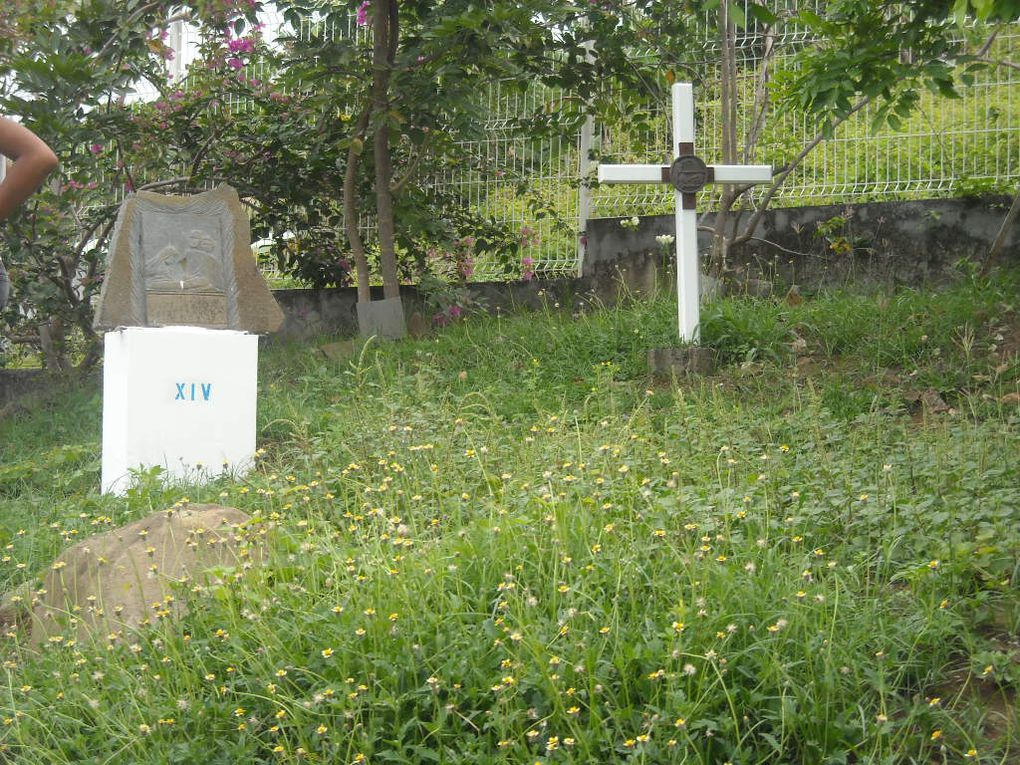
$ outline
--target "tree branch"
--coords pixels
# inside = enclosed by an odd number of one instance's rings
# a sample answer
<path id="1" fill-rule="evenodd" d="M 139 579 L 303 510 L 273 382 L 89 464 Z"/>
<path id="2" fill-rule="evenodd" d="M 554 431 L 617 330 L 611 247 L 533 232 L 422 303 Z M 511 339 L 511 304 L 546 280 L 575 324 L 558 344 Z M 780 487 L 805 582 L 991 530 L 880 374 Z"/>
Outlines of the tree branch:
<path id="1" fill-rule="evenodd" d="M 399 194 L 406 185 L 416 174 L 417 170 L 422 162 L 426 155 L 424 144 L 415 154 L 413 158 L 408 165 L 402 177 L 392 182 L 390 186 L 391 194 Z"/>
<path id="2" fill-rule="evenodd" d="M 118 30 L 129 27 L 149 12 L 157 9 L 162 4 L 159 2 L 153 2 L 141 7 L 127 18 L 119 23 Z M 119 41 L 115 33 L 107 41 L 95 56 L 96 59 L 101 59 L 106 52 Z"/>
<path id="3" fill-rule="evenodd" d="M 743 232 L 735 237 L 732 244 L 737 245 L 746 242 L 751 236 L 778 190 L 792 172 L 819 143 L 826 138 L 826 131 L 822 130 L 818 132 L 793 160 L 779 170 L 764 197 L 744 228 Z M 865 97 L 858 102 L 844 115 L 837 120 L 833 128 L 841 124 L 871 101 L 871 97 Z"/>
<path id="4" fill-rule="evenodd" d="M 997 37 L 999 30 L 996 28 L 975 54 L 976 56 L 981 57 L 985 56 L 991 47 Z"/>
<path id="5" fill-rule="evenodd" d="M 983 277 L 987 276 L 993 264 L 1005 246 L 1006 239 L 1014 223 L 1020 215 L 1020 187 L 1018 187 L 1017 193 L 1002 223 L 995 239 L 987 254 L 979 272 L 979 276 Z"/>
<path id="6" fill-rule="evenodd" d="M 977 56 L 977 60 L 981 61 L 981 62 L 990 64 L 994 66 L 999 66 L 1016 70 L 1020 70 L 1020 64 L 1008 60 L 1000 59 L 994 59 L 983 56 Z"/>
<path id="7" fill-rule="evenodd" d="M 222 135 L 223 129 L 213 130 L 213 132 L 200 148 L 195 153 L 188 176 L 189 180 L 194 177 L 197 172 L 198 166 L 210 149 L 214 141 Z"/>

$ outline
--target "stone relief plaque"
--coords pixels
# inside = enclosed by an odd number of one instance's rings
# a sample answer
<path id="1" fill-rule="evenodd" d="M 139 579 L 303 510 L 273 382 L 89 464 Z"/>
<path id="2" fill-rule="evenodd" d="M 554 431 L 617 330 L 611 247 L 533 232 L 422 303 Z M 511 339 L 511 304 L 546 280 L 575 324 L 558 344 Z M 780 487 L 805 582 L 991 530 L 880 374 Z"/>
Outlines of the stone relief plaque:
<path id="1" fill-rule="evenodd" d="M 257 268 L 250 247 L 250 228 L 236 191 L 226 185 L 212 191 L 186 198 L 141 192 L 125 201 L 120 211 L 111 244 L 111 253 L 94 324 L 97 328 L 110 329 L 119 326 L 161 326 L 182 325 L 261 332 L 276 331 L 284 317 Z"/>

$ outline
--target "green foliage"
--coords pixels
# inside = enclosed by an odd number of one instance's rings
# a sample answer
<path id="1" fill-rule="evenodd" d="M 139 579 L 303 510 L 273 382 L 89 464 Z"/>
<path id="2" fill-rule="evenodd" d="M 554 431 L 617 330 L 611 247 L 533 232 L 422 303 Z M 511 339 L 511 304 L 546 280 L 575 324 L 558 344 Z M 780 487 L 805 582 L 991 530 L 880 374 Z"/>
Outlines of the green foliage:
<path id="1" fill-rule="evenodd" d="M 756 362 L 765 361 L 780 362 L 788 352 L 792 336 L 785 317 L 777 312 L 771 303 L 763 302 L 751 303 L 729 299 L 713 304 L 703 312 L 701 331 L 703 342 L 717 351 L 724 363 Z"/>
<path id="2" fill-rule="evenodd" d="M 270 539 L 267 563 L 249 570 L 221 569 L 216 584 L 179 588 L 188 616 L 108 639 L 54 641 L 34 650 L 16 629 L 0 643 L 7 674 L 0 704 L 0 747 L 17 762 L 267 762 L 317 758 L 326 762 L 844 762 L 849 752 L 868 762 L 1005 761 L 1016 746 L 1015 694 L 1020 678 L 1010 645 L 1019 627 L 1015 561 L 1020 553 L 1020 412 L 1002 396 L 1017 390 L 1016 356 L 1005 356 L 995 336 L 1018 329 L 1013 274 L 993 283 L 967 278 L 941 292 L 816 296 L 797 306 L 734 299 L 714 307 L 738 345 L 779 348 L 785 326 L 806 338 L 814 372 L 787 356 L 726 368 L 716 377 L 665 384 L 647 377 L 643 353 L 676 332 L 672 298 L 607 308 L 550 303 L 543 312 L 463 321 L 434 339 L 365 345 L 347 362 L 329 362 L 306 346 L 276 346 L 262 363 L 259 464 L 245 479 L 165 488 L 150 474 L 123 501 L 96 495 L 97 405 L 85 390 L 50 410 L 0 424 L 0 456 L 6 476 L 91 471 L 92 484 L 15 478 L 0 497 L 0 575 L 7 589 L 45 572 L 58 548 L 187 498 L 236 505 L 256 516 L 247 534 Z M 912 386 L 943 375 L 944 367 L 969 372 L 941 389 L 958 412 L 933 414 L 889 406 Z M 880 369 L 902 379 L 869 382 Z"/>
<path id="3" fill-rule="evenodd" d="M 0 249 L 10 267 L 15 293 L 4 315 L 10 339 L 35 348 L 47 347 L 46 364 L 55 370 L 66 370 L 73 362 L 93 363 L 97 353 L 91 306 L 102 281 L 102 261 L 118 205 L 112 200 L 117 191 L 142 189 L 155 176 L 154 188 L 188 189 L 207 180 L 198 169 L 218 131 L 207 117 L 205 136 L 198 120 L 216 101 L 209 93 L 184 92 L 167 83 L 165 60 L 170 54 L 162 36 L 169 19 L 184 9 L 171 1 L 128 4 L 96 0 L 68 12 L 65 4 L 45 3 L 20 22 L 15 36 L 0 53 L 0 112 L 16 115 L 51 146 L 61 161 L 60 173 L 4 226 Z M 243 30 L 246 16 L 222 2 L 198 3 L 194 12 L 210 25 L 209 35 L 218 35 L 226 23 Z M 141 81 L 151 83 L 164 97 L 153 104 L 127 105 L 126 98 Z M 224 83 L 226 71 L 234 71 L 220 58 L 217 83 Z M 182 166 L 192 168 L 176 183 L 166 184 L 169 173 L 177 176 Z M 230 89 L 215 86 L 221 99 Z M 258 6 L 244 7 L 251 16 Z"/>
<path id="4" fill-rule="evenodd" d="M 886 123 L 898 131 L 918 107 L 924 89 L 947 98 L 957 97 L 956 82 L 969 83 L 986 61 L 972 53 L 992 30 L 983 24 L 969 25 L 967 15 L 973 13 L 979 22 L 1013 22 L 1017 17 L 1015 0 L 895 3 L 884 0 L 841 0 L 826 4 L 824 16 L 809 10 L 802 11 L 797 19 L 819 37 L 819 45 L 804 49 L 791 85 L 791 97 L 797 106 L 820 117 L 830 131 L 835 121 L 852 113 L 861 98 L 876 103 L 875 123 Z"/>

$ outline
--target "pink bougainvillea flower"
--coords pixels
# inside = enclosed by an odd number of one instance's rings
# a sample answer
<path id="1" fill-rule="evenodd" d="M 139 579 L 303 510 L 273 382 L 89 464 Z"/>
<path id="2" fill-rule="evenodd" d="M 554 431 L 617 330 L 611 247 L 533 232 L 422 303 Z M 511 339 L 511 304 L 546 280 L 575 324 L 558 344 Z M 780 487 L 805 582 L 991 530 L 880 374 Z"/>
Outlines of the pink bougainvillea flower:
<path id="1" fill-rule="evenodd" d="M 254 40 L 248 37 L 228 40 L 228 50 L 233 53 L 250 53 L 254 52 L 255 48 Z"/>

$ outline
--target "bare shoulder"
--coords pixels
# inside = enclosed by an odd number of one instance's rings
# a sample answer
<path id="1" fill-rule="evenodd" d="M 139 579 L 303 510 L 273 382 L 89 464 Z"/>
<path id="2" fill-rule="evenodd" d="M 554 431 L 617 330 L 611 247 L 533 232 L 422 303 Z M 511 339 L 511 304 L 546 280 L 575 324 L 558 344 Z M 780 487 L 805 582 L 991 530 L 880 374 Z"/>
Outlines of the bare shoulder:
<path id="1" fill-rule="evenodd" d="M 28 129 L 13 120 L 0 116 L 0 153 L 12 159 L 17 159 L 24 155 L 34 155 L 47 158 L 51 157 L 55 163 L 56 158 L 53 153 L 44 142 Z"/>

